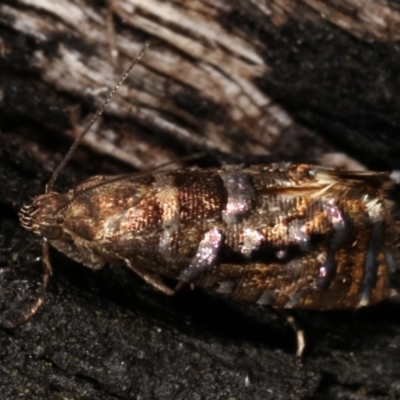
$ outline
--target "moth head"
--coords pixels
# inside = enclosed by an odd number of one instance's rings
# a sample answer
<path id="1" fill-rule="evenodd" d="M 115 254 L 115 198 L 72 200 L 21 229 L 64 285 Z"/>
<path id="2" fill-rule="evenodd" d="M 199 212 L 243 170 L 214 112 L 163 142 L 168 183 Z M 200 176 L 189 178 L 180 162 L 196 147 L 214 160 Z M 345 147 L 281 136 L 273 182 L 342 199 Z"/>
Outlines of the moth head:
<path id="1" fill-rule="evenodd" d="M 23 227 L 34 232 L 36 234 L 49 240 L 56 240 L 61 238 L 63 234 L 64 213 L 67 200 L 64 195 L 53 192 L 37 196 L 31 204 L 22 207 L 19 214 L 20 221 Z"/>

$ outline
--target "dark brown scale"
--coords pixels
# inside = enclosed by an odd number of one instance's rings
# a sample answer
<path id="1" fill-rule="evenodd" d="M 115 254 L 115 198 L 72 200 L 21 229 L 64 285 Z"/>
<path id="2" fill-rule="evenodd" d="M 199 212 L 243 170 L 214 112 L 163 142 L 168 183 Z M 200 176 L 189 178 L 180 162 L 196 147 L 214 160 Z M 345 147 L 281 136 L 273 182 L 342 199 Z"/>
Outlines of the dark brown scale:
<path id="1" fill-rule="evenodd" d="M 219 176 L 215 171 L 204 172 L 185 170 L 170 173 L 174 179 L 174 184 L 178 192 L 180 212 L 180 223 L 192 222 L 195 220 L 201 221 L 210 218 L 215 219 L 219 219 L 227 200 L 227 192 Z"/>
<path id="2" fill-rule="evenodd" d="M 194 284 L 241 299 L 277 307 L 321 309 L 353 308 L 377 302 L 391 296 L 388 273 L 397 269 L 399 255 L 396 243 L 399 230 L 393 204 L 386 193 L 393 185 L 388 175 L 383 173 L 339 171 L 308 165 L 273 164 L 246 168 L 238 166 L 206 170 L 181 170 L 115 177 L 94 177 L 64 195 L 52 193 L 39 196 L 32 205 L 21 210 L 22 225 L 47 238 L 52 245 L 68 256 L 92 268 L 102 268 L 106 262 L 125 264 L 157 288 L 166 292 L 171 291 L 160 281 L 163 276 Z"/>

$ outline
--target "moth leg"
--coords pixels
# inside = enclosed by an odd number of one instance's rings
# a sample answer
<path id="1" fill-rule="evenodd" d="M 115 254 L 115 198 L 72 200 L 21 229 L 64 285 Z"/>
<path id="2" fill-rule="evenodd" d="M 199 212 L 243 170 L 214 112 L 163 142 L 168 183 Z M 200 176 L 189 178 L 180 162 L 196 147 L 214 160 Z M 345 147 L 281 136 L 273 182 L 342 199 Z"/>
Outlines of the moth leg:
<path id="1" fill-rule="evenodd" d="M 276 314 L 282 322 L 285 321 L 292 329 L 296 336 L 296 356 L 301 358 L 303 354 L 306 347 L 306 342 L 304 330 L 300 326 L 296 320 L 295 316 L 293 315 L 291 311 L 280 308 L 271 307 L 270 310 Z"/>
<path id="2" fill-rule="evenodd" d="M 297 344 L 296 355 L 297 357 L 301 357 L 303 354 L 306 345 L 304 332 L 305 331 L 300 328 L 295 319 L 294 316 L 289 314 L 290 315 L 286 315 L 286 319 L 287 321 L 294 331 L 296 335 Z"/>
<path id="3" fill-rule="evenodd" d="M 176 290 L 171 288 L 165 284 L 160 276 L 144 271 L 142 269 L 135 266 L 128 259 L 124 259 L 125 262 L 128 267 L 144 280 L 144 281 L 163 293 L 170 296 L 175 294 Z"/>
<path id="4" fill-rule="evenodd" d="M 42 280 L 42 285 L 41 290 L 39 296 L 34 304 L 23 316 L 16 320 L 12 322 L 12 327 L 15 327 L 25 322 L 31 318 L 39 309 L 43 303 L 45 298 L 45 295 L 48 283 L 52 274 L 52 268 L 50 258 L 49 249 L 49 245 L 47 241 L 43 241 L 42 250 L 42 265 L 43 269 Z"/>

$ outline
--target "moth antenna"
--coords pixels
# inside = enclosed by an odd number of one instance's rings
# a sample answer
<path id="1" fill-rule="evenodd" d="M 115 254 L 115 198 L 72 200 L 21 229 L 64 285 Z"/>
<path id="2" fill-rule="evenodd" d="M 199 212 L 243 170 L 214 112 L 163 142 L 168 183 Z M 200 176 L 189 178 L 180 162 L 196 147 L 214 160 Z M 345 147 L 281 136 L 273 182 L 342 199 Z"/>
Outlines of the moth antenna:
<path id="1" fill-rule="evenodd" d="M 134 66 L 138 63 L 144 54 L 150 43 L 146 42 L 142 47 L 139 53 L 131 62 L 129 66 L 118 82 L 114 87 L 109 93 L 106 99 L 101 106 L 92 117 L 86 126 L 76 139 L 62 161 L 55 170 L 46 187 L 45 193 L 49 193 L 52 191 L 54 184 L 60 173 L 72 156 L 76 149 L 79 145 L 83 138 L 93 125 L 94 123 L 104 111 L 111 100 L 121 85 L 126 79 L 129 75 Z"/>
<path id="2" fill-rule="evenodd" d="M 15 327 L 25 322 L 31 318 L 36 313 L 43 303 L 45 298 L 46 291 L 48 283 L 52 274 L 52 268 L 50 258 L 49 249 L 49 245 L 47 241 L 43 240 L 42 251 L 42 263 L 43 269 L 42 280 L 42 284 L 40 293 L 35 303 L 31 307 L 28 312 L 26 312 L 23 316 L 16 320 L 12 322 L 12 327 Z"/>
<path id="3" fill-rule="evenodd" d="M 101 106 L 92 117 L 86 126 L 76 139 L 62 161 L 56 169 L 46 186 L 45 193 L 49 193 L 52 191 L 54 184 L 60 173 L 70 159 L 85 135 L 104 111 L 122 83 L 126 80 L 134 66 L 139 62 L 149 45 L 147 41 L 142 47 L 139 53 L 131 62 L 129 66 L 118 82 L 110 92 Z M 49 245 L 47 241 L 43 239 L 42 252 L 42 265 L 43 269 L 42 280 L 42 285 L 40 293 L 36 301 L 24 315 L 18 319 L 12 322 L 12 326 L 15 327 L 25 322 L 33 316 L 43 304 L 49 280 L 52 274 L 52 269 L 49 251 Z"/>

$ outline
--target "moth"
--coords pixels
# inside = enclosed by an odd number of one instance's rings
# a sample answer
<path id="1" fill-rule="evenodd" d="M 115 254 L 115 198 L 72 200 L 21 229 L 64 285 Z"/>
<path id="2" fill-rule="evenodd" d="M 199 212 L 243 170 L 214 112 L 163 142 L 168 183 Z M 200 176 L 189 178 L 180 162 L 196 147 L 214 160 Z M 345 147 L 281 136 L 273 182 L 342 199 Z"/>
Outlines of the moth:
<path id="1" fill-rule="evenodd" d="M 94 270 L 102 269 L 107 263 L 125 265 L 158 290 L 171 295 L 183 284 L 191 284 L 236 298 L 274 307 L 323 310 L 332 309 L 352 309 L 376 303 L 393 295 L 389 278 L 399 267 L 399 223 L 396 205 L 390 194 L 395 184 L 388 173 L 339 170 L 304 164 L 279 163 L 246 167 L 242 165 L 208 169 L 183 168 L 172 171 L 157 171 L 115 176 L 94 176 L 65 193 L 53 192 L 55 179 L 97 116 L 101 114 L 117 89 L 143 54 L 145 46 L 73 146 L 47 186 L 45 193 L 36 197 L 31 204 L 22 207 L 19 215 L 22 226 L 43 238 L 43 291 L 37 301 L 18 323 L 25 321 L 40 308 L 51 272 L 49 245 L 78 262 Z M 177 287 L 166 286 L 163 277 L 175 278 Z"/>

